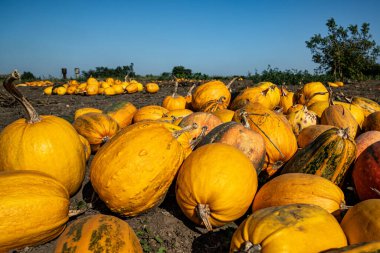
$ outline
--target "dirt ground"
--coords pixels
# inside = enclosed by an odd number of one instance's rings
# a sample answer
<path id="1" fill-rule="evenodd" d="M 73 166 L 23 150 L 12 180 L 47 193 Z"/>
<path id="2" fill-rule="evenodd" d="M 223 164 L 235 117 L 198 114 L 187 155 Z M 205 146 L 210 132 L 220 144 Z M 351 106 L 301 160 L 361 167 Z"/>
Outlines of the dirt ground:
<path id="1" fill-rule="evenodd" d="M 203 253 L 220 252 L 228 252 L 231 237 L 235 229 L 249 213 L 237 221 L 211 232 L 196 226 L 184 216 L 176 203 L 173 185 L 169 190 L 163 203 L 159 206 L 142 215 L 132 218 L 119 217 L 129 223 L 138 236 L 145 252 L 174 252 L 178 253 L 185 252 Z M 139 108 L 143 106 L 153 104 L 160 105 L 164 97 L 172 93 L 173 89 L 172 84 L 160 84 L 160 91 L 155 94 L 144 93 L 127 94 L 112 96 L 89 96 L 71 95 L 59 96 L 55 95 L 49 96 L 43 95 L 43 87 L 19 87 L 20 91 L 27 97 L 41 115 L 51 114 L 62 117 L 72 122 L 75 110 L 82 107 L 92 107 L 103 109 L 119 101 L 129 101 Z M 341 91 L 348 96 L 364 96 L 380 103 L 380 81 L 370 81 L 368 82 L 348 84 L 341 88 L 334 88 L 336 94 Z M 92 203 L 94 207 L 78 217 L 97 213 L 112 214 L 101 200 L 94 196 L 92 188 L 88 178 L 88 166 L 87 173 L 81 189 L 71 200 L 73 204 L 81 200 Z M 10 106 L 0 104 L 0 131 L 7 125 L 19 118 L 23 117 L 23 109 L 17 104 Z M 45 253 L 54 251 L 56 239 L 43 245 L 23 249 L 22 252 L 35 253 Z M 247 81 L 238 81 L 233 86 L 234 94 L 243 88 L 253 84 Z M 191 84 L 181 84 L 178 90 L 180 95 L 185 95 Z M 288 86 L 292 91 L 296 90 L 298 86 Z M 90 157 L 88 164 L 92 162 Z M 76 219 L 72 218 L 69 223 Z M 1 86 L 0 91 L 4 92 Z"/>

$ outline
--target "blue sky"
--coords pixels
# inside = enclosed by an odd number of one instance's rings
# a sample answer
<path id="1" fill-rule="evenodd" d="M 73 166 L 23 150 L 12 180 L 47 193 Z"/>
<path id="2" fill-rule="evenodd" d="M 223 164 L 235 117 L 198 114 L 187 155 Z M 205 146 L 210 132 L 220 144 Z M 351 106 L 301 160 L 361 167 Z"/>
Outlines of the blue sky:
<path id="1" fill-rule="evenodd" d="M 211 75 L 245 75 L 249 72 L 264 71 L 268 65 L 281 70 L 292 69 L 313 71 L 316 66 L 312 61 L 310 51 L 304 43 L 317 33 L 327 34 L 326 22 L 332 16 L 338 25 L 346 27 L 350 24 L 370 23 L 370 32 L 378 45 L 380 44 L 380 0 L 331 0 L 293 1 L 289 0 L 277 1 L 218 1 L 198 0 L 186 1 L 182 0 L 98 1 L 63 0 L 59 1 L 1 0 L 0 5 L 2 12 L 0 16 L 0 73 L 7 73 L 16 68 L 20 71 L 30 71 L 38 76 L 60 76 L 60 67 L 67 67 L 69 76 L 73 76 L 75 67 L 85 70 L 93 69 L 98 66 L 106 66 L 112 68 L 133 63 L 138 74 L 158 74 L 171 71 L 174 66 L 182 65 L 193 70 Z"/>

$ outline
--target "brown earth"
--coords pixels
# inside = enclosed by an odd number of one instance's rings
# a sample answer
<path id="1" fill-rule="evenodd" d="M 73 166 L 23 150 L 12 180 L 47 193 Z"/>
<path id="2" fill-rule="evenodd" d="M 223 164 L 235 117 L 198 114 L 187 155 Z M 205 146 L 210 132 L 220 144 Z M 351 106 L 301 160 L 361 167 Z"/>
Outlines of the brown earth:
<path id="1" fill-rule="evenodd" d="M 163 203 L 147 213 L 131 218 L 120 217 L 129 223 L 139 237 L 145 252 L 200 252 L 204 253 L 211 252 L 228 252 L 231 237 L 235 229 L 250 212 L 237 221 L 211 232 L 196 226 L 184 216 L 176 203 L 173 187 L 171 186 Z M 92 107 L 103 109 L 119 101 L 129 101 L 139 108 L 143 106 L 153 104 L 160 105 L 164 97 L 172 93 L 173 86 L 169 84 L 160 84 L 160 90 L 157 94 L 140 93 L 111 96 L 87 96 L 71 95 L 59 96 L 55 95 L 49 96 L 43 95 L 43 87 L 19 87 L 20 91 L 27 97 L 41 115 L 53 114 L 72 121 L 75 110 L 82 107 Z M 78 201 L 92 202 L 93 207 L 78 217 L 97 213 L 112 214 L 101 200 L 96 197 L 89 181 L 87 165 L 87 174 L 81 189 L 71 200 L 72 204 L 76 205 Z M 333 88 L 336 93 L 341 91 L 348 96 L 363 96 L 380 103 L 380 81 L 369 81 L 365 82 L 348 84 L 341 88 Z M 23 117 L 23 109 L 17 104 L 5 105 L 0 96 L 0 131 L 7 125 L 19 118 Z M 25 248 L 21 252 L 36 253 L 45 253 L 54 251 L 56 239 L 45 244 L 34 247 Z M 246 81 L 239 81 L 232 86 L 237 91 L 253 83 Z M 191 84 L 181 84 L 178 90 L 180 95 L 185 95 Z M 289 86 L 292 91 L 296 90 L 298 86 Z M 5 93 L 1 86 L 0 91 Z M 92 163 L 90 157 L 88 164 Z M 69 223 L 76 219 L 72 218 Z"/>

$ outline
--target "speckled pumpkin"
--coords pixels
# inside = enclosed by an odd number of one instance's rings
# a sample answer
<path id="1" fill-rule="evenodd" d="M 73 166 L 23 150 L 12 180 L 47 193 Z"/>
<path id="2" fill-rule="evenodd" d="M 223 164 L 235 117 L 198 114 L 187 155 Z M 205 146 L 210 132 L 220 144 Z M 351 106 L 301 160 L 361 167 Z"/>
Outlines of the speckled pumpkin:
<path id="1" fill-rule="evenodd" d="M 98 214 L 80 218 L 71 223 L 58 238 L 54 252 L 59 253 L 68 252 L 72 253 L 91 252 L 95 253 L 97 252 L 120 253 L 142 253 L 143 251 L 138 239 L 132 228 L 128 224 L 128 223 L 116 217 L 108 215 Z"/>
<path id="2" fill-rule="evenodd" d="M 44 173 L 36 171 L 9 171 L 0 173 L 0 252 L 8 252 L 8 250 L 37 245 L 51 240 L 58 236 L 63 230 L 68 219 L 69 205 L 69 195 L 65 187 L 55 179 Z"/>

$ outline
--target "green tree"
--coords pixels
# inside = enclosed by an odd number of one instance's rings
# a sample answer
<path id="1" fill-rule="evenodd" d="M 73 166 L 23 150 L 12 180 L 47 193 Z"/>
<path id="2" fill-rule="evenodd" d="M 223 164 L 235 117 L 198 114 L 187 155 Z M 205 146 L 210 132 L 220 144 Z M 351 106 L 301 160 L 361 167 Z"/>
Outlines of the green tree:
<path id="1" fill-rule="evenodd" d="M 172 71 L 172 75 L 173 75 L 178 78 L 191 78 L 192 74 L 192 70 L 191 69 L 187 69 L 183 66 L 177 66 L 173 67 Z"/>
<path id="2" fill-rule="evenodd" d="M 306 45 L 311 51 L 313 61 L 319 65 L 318 70 L 333 75 L 335 79 L 343 80 L 345 78 L 349 78 L 359 80 L 363 79 L 366 72 L 373 69 L 376 64 L 376 60 L 380 53 L 380 48 L 372 38 L 372 36 L 369 32 L 369 23 L 363 23 L 360 28 L 356 25 L 350 25 L 346 28 L 337 25 L 334 19 L 330 17 L 327 21 L 326 25 L 328 29 L 328 34 L 324 37 L 320 34 L 316 34 L 306 41 Z"/>
<path id="3" fill-rule="evenodd" d="M 21 76 L 21 80 L 22 80 L 26 81 L 24 80 L 31 81 L 29 80 L 34 80 L 37 78 L 32 74 L 34 73 L 28 72 L 23 72 L 23 74 Z"/>

